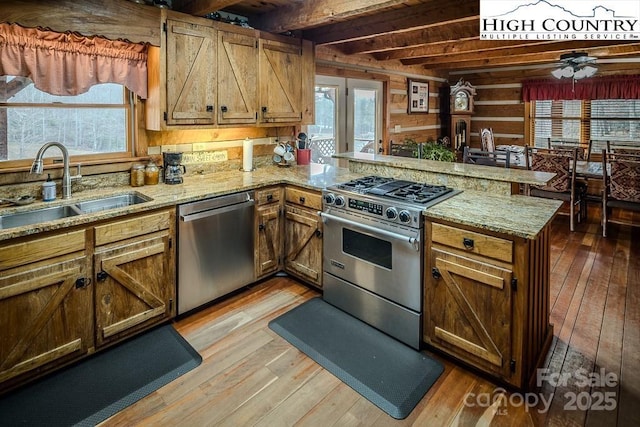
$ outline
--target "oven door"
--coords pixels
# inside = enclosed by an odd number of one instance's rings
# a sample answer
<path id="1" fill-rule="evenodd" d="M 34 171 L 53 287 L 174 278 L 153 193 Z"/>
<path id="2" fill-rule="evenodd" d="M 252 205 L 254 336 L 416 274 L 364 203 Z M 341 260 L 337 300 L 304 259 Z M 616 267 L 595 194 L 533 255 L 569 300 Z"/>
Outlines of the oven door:
<path id="1" fill-rule="evenodd" d="M 422 253 L 420 249 L 422 242 L 421 229 L 413 229 L 396 226 L 355 214 L 340 212 L 335 214 L 328 210 L 321 214 L 324 234 L 323 245 L 323 271 L 415 311 L 420 312 L 422 306 L 421 301 Z"/>

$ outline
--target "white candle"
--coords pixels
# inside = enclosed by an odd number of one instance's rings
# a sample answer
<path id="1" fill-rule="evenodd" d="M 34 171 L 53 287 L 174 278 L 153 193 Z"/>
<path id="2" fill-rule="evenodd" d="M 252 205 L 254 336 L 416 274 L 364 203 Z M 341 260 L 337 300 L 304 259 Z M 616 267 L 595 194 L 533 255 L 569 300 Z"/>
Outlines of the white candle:
<path id="1" fill-rule="evenodd" d="M 253 167 L 253 141 L 247 138 L 243 142 L 243 171 L 247 172 L 252 171 Z"/>

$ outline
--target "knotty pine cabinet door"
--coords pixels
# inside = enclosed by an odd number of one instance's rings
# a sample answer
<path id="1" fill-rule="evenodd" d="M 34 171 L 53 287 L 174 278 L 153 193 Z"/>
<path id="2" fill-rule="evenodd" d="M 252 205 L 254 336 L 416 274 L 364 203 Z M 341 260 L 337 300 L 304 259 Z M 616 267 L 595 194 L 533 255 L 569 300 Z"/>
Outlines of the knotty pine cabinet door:
<path id="1" fill-rule="evenodd" d="M 173 242 L 175 234 L 175 210 L 169 209 L 109 222 L 95 227 L 95 250 L 93 259 L 95 286 L 96 345 L 101 346 L 114 342 L 175 316 L 175 246 Z"/>
<path id="2" fill-rule="evenodd" d="M 166 125 L 214 125 L 216 116 L 215 111 L 215 105 L 217 94 L 217 32 L 214 28 L 199 24 L 172 19 L 166 19 Z"/>
<path id="3" fill-rule="evenodd" d="M 318 287 L 322 287 L 322 224 L 316 210 L 299 207 L 288 202 L 285 206 L 285 246 L 284 266 L 286 271 Z"/>
<path id="4" fill-rule="evenodd" d="M 261 278 L 278 271 L 282 268 L 281 258 L 282 247 L 281 204 L 277 202 L 256 207 L 256 217 L 255 233 L 256 239 L 256 278 Z"/>
<path id="5" fill-rule="evenodd" d="M 513 275 L 511 269 L 467 257 L 451 252 L 432 248 L 430 254 L 430 270 L 425 272 L 425 342 L 474 366 L 508 380 L 512 374 L 512 320 L 513 306 L 511 282 Z"/>
<path id="6" fill-rule="evenodd" d="M 218 109 L 218 124 L 222 125 L 231 124 L 256 124 L 258 115 L 257 111 L 258 103 L 258 38 L 254 36 L 223 31 L 218 31 Z"/>
<path id="7" fill-rule="evenodd" d="M 7 389 L 27 380 L 41 375 L 72 360 L 80 358 L 93 350 L 93 285 L 90 280 L 90 259 L 87 255 L 85 233 L 83 229 L 58 233 L 42 237 L 26 239 L 21 242 L 0 245 L 0 388 Z"/>
<path id="8" fill-rule="evenodd" d="M 303 75 L 303 55 L 301 41 L 295 38 L 293 43 L 260 38 L 259 47 L 260 93 L 260 122 L 267 123 L 298 122 L 302 121 Z"/>

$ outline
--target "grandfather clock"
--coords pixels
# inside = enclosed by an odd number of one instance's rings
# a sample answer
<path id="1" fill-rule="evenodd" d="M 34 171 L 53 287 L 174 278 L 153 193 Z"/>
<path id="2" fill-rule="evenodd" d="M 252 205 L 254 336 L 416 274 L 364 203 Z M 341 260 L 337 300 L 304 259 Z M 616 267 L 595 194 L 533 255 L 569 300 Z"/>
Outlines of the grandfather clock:
<path id="1" fill-rule="evenodd" d="M 462 150 L 464 146 L 469 145 L 470 140 L 471 120 L 471 116 L 474 111 L 474 105 L 473 98 L 476 94 L 476 89 L 468 82 L 466 82 L 461 78 L 456 85 L 451 87 L 450 94 L 451 128 L 451 141 L 452 145 L 455 150 Z"/>

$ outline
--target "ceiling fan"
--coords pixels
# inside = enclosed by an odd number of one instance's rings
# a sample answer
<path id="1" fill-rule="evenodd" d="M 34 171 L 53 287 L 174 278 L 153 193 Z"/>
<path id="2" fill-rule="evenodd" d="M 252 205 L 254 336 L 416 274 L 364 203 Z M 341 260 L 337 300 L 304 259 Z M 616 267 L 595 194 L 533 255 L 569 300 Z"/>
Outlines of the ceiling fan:
<path id="1" fill-rule="evenodd" d="M 559 67 L 550 73 L 557 79 L 566 78 L 571 78 L 575 81 L 584 78 L 592 77 L 597 72 L 598 68 L 590 64 L 594 64 L 597 58 L 590 56 L 585 52 L 573 52 L 569 53 L 563 54 L 560 57 Z"/>

